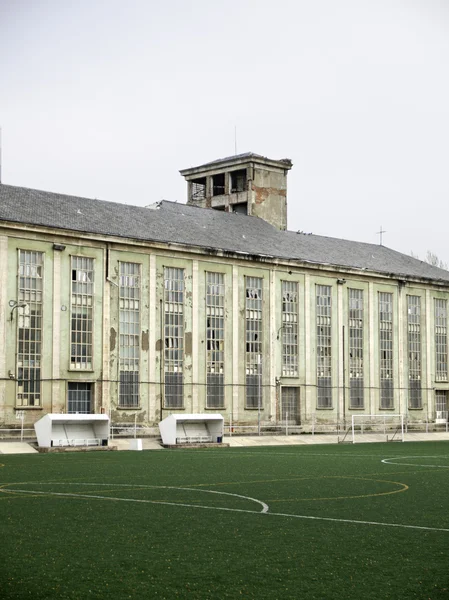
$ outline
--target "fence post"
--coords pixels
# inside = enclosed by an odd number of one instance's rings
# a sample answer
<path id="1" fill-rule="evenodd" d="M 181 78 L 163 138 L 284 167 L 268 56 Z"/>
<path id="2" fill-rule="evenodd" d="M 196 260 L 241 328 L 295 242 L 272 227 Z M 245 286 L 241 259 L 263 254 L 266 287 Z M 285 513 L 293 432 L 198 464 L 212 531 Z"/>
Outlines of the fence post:
<path id="1" fill-rule="evenodd" d="M 286 436 L 288 436 L 288 411 L 286 411 Z"/>

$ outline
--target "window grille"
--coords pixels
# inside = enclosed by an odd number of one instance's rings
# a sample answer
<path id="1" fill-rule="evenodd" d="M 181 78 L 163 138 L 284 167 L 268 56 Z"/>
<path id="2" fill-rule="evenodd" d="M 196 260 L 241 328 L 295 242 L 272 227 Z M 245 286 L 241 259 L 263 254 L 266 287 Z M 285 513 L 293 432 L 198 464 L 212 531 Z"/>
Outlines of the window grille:
<path id="1" fill-rule="evenodd" d="M 93 341 L 92 337 L 93 327 L 94 268 L 94 260 L 90 258 L 75 256 L 71 256 L 71 271 L 72 275 L 71 280 L 71 360 L 70 365 L 72 369 L 89 370 L 93 369 L 92 362 L 92 355 Z"/>
<path id="2" fill-rule="evenodd" d="M 435 316 L 435 350 L 436 360 L 435 377 L 436 381 L 447 381 L 448 377 L 448 362 L 447 339 L 447 301 L 444 299 L 436 299 L 434 300 Z"/>
<path id="3" fill-rule="evenodd" d="M 165 402 L 165 408 L 183 408 L 183 372 L 184 350 L 184 269 L 164 267 L 164 309 L 165 313 L 164 344 Z"/>
<path id="4" fill-rule="evenodd" d="M 379 293 L 378 299 L 379 311 L 379 337 L 380 359 L 380 409 L 392 409 L 394 405 L 393 359 L 393 325 L 392 302 L 392 293 Z"/>
<path id="5" fill-rule="evenodd" d="M 246 344 L 246 408 L 257 408 L 262 405 L 262 311 L 262 288 L 263 282 L 262 278 L 250 277 L 245 277 L 245 298 L 246 330 L 245 336 Z"/>
<path id="6" fill-rule="evenodd" d="M 296 387 L 290 387 L 282 386 L 281 391 L 281 421 L 291 424 L 300 424 L 299 415 L 299 405 L 298 401 L 299 393 L 299 389 Z"/>
<path id="7" fill-rule="evenodd" d="M 43 296 L 43 253 L 32 251 L 19 250 L 19 275 L 18 282 L 17 337 L 18 341 L 17 356 L 17 406 L 41 406 L 41 375 Z"/>
<path id="8" fill-rule="evenodd" d="M 220 273 L 207 272 L 206 275 L 206 359 L 207 385 L 206 404 L 207 408 L 220 408 L 224 407 L 224 297 L 224 275 Z"/>
<path id="9" fill-rule="evenodd" d="M 408 350 L 409 396 L 409 408 L 422 408 L 421 369 L 421 297 L 408 295 L 407 298 L 407 307 L 408 343 Z"/>
<path id="10" fill-rule="evenodd" d="M 331 346 L 332 340 L 332 308 L 331 287 L 323 285 L 316 285 L 316 312 L 317 334 L 316 344 L 317 346 L 317 408 L 328 408 L 332 407 L 332 350 Z"/>
<path id="11" fill-rule="evenodd" d="M 348 289 L 349 299 L 349 367 L 350 389 L 350 409 L 364 408 L 364 395 L 363 346 L 364 337 L 363 320 L 364 315 L 363 296 L 363 290 L 355 289 Z"/>
<path id="12" fill-rule="evenodd" d="M 78 382 L 68 382 L 68 405 L 67 412 L 71 414 L 88 414 L 92 412 L 92 386 L 90 383 Z"/>
<path id="13" fill-rule="evenodd" d="M 435 393 L 435 409 L 437 413 L 442 412 L 446 414 L 447 416 L 447 391 L 443 390 L 436 390 Z"/>
<path id="14" fill-rule="evenodd" d="M 282 349 L 282 375 L 285 377 L 298 377 L 298 282 L 282 281 Z"/>
<path id="15" fill-rule="evenodd" d="M 119 335 L 120 341 L 119 358 L 120 370 L 119 407 L 135 408 L 139 406 L 139 395 L 140 329 L 140 287 L 140 264 L 120 262 L 119 312 Z"/>

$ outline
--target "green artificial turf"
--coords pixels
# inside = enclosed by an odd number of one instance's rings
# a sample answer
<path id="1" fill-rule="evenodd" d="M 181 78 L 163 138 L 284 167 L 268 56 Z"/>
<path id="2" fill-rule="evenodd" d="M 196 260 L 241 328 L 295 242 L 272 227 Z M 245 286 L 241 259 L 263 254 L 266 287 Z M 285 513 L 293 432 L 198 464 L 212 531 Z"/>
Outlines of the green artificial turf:
<path id="1" fill-rule="evenodd" d="M 372 444 L 336 446 L 279 447 L 143 452 L 88 453 L 0 456 L 0 595 L 1 599 L 171 598 L 344 599 L 449 599 L 449 444 L 441 443 Z"/>

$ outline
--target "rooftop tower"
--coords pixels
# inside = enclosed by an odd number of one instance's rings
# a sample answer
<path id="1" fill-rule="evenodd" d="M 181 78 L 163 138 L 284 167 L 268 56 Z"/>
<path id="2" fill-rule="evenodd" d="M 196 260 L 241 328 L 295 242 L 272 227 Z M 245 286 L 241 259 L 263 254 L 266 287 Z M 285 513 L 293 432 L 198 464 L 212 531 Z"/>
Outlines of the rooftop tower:
<path id="1" fill-rule="evenodd" d="M 181 175 L 188 181 L 188 197 L 187 204 L 200 207 L 239 213 L 260 217 L 280 230 L 285 230 L 287 226 L 287 175 L 292 166 L 292 161 L 288 159 L 274 160 L 252 153 L 246 153 L 212 161 L 201 166 L 180 170 Z"/>

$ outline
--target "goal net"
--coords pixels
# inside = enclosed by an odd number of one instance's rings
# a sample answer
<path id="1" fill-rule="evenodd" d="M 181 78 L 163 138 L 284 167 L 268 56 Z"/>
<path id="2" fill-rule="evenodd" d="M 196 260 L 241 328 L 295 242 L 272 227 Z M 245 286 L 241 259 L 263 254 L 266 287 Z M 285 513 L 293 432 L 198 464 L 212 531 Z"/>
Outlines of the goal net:
<path id="1" fill-rule="evenodd" d="M 404 418 L 403 414 L 379 414 L 375 415 L 365 414 L 352 415 L 351 431 L 353 443 L 368 441 L 404 441 Z"/>

